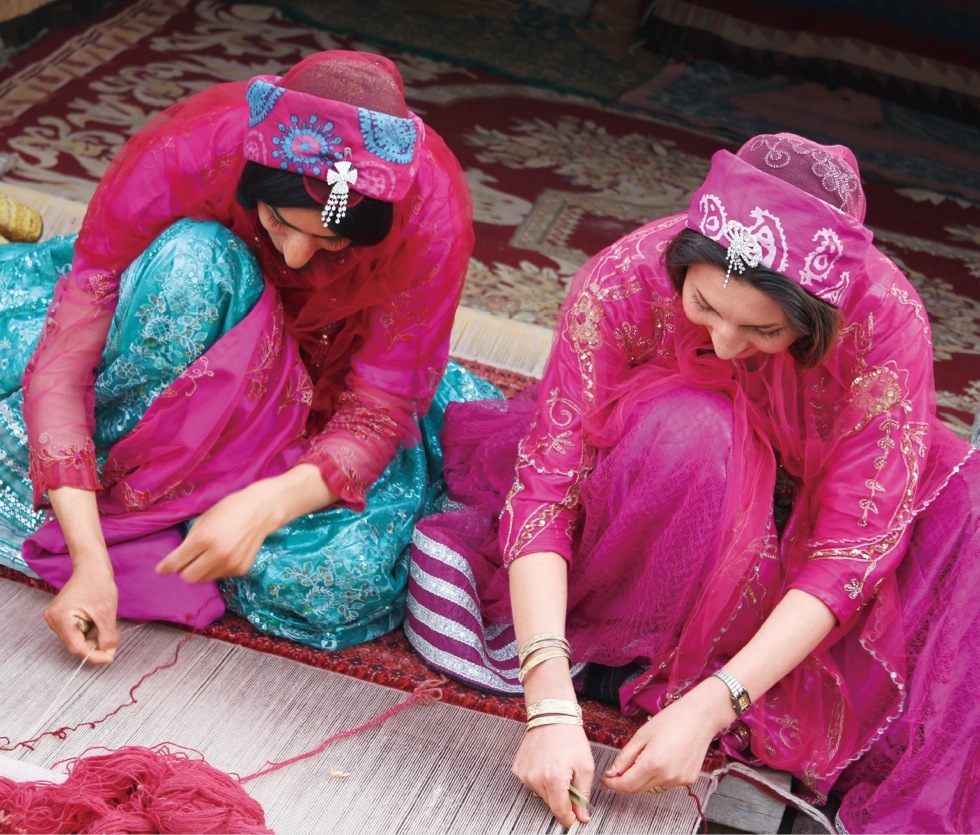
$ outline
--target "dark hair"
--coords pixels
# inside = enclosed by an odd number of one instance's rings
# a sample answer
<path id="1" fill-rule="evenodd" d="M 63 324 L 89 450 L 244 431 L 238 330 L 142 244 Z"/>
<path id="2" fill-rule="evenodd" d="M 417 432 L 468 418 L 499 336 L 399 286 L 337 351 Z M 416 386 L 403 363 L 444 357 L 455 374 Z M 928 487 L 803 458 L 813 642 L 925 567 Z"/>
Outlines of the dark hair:
<path id="1" fill-rule="evenodd" d="M 783 311 L 791 327 L 799 336 L 787 349 L 803 369 L 813 368 L 829 353 L 835 342 L 843 320 L 840 311 L 835 307 L 811 294 L 801 286 L 777 272 L 764 267 L 748 268 L 742 273 L 732 272 L 732 279 L 747 283 L 773 299 Z M 687 270 L 697 264 L 707 264 L 728 272 L 727 249 L 696 231 L 686 228 L 671 240 L 664 252 L 663 261 L 669 276 L 678 293 L 682 293 Z"/>
<path id="2" fill-rule="evenodd" d="M 307 191 L 301 175 L 289 171 L 268 167 L 252 161 L 247 161 L 238 182 L 236 196 L 239 203 L 246 209 L 253 209 L 259 201 L 275 208 L 311 208 L 322 209 L 323 205 L 311 196 Z M 330 222 L 327 227 L 338 235 L 350 240 L 352 245 L 371 246 L 380 243 L 390 232 L 393 219 L 393 207 L 391 203 L 364 196 L 358 203 L 349 206 L 342 220 Z"/>

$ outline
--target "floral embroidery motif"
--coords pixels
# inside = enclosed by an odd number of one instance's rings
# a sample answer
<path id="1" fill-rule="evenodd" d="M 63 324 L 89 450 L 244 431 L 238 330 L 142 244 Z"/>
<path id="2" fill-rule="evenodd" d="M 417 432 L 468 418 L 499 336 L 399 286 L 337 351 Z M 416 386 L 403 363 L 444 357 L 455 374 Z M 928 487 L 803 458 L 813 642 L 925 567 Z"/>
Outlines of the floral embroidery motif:
<path id="1" fill-rule="evenodd" d="M 258 357 L 256 363 L 249 371 L 247 375 L 249 380 L 246 390 L 246 395 L 250 402 L 256 403 L 264 397 L 268 387 L 269 375 L 278 354 L 277 347 L 276 332 L 272 334 L 264 334 L 258 349 Z"/>
<path id="2" fill-rule="evenodd" d="M 201 357 L 188 368 L 169 386 L 162 391 L 160 396 L 164 398 L 172 398 L 178 396 L 178 388 L 187 389 L 182 393 L 187 397 L 193 396 L 197 390 L 197 380 L 207 377 L 213 377 L 214 373 L 210 369 L 207 355 Z"/>
<path id="3" fill-rule="evenodd" d="M 148 509 L 152 504 L 152 495 L 150 491 L 146 490 L 136 490 L 124 481 L 121 486 L 124 505 L 128 511 L 136 512 Z"/>
<path id="4" fill-rule="evenodd" d="M 47 468 L 53 466 L 64 466 L 79 470 L 84 470 L 95 466 L 96 458 L 94 445 L 89 442 L 61 446 L 43 447 L 39 449 L 32 447 L 30 452 L 33 472 L 35 462 L 39 468 Z M 38 439 L 41 444 L 50 443 L 51 439 L 48 435 L 43 435 Z"/>
<path id="5" fill-rule="evenodd" d="M 89 486 L 93 487 L 97 486 L 97 459 L 94 443 L 88 440 L 81 444 L 58 445 L 53 443 L 50 435 L 42 434 L 38 440 L 40 447 L 29 446 L 29 467 L 31 480 L 34 485 L 48 485 L 50 475 L 55 474 L 60 468 L 69 468 L 89 476 Z"/>
<path id="6" fill-rule="evenodd" d="M 819 178 L 824 189 L 838 198 L 840 210 L 846 212 L 853 208 L 853 214 L 858 215 L 863 205 L 863 193 L 858 179 L 850 168 L 845 165 L 834 155 L 821 148 L 815 147 L 792 136 L 761 136 L 754 139 L 750 147 L 754 150 L 761 144 L 767 148 L 763 161 L 769 168 L 778 169 L 786 167 L 793 158 L 786 145 L 796 154 L 811 157 L 811 172 Z"/>
<path id="7" fill-rule="evenodd" d="M 793 717 L 788 714 L 776 718 L 776 722 L 778 726 L 778 735 L 781 743 L 788 748 L 795 748 L 801 743 L 802 738 L 799 732 L 800 723 L 799 719 Z"/>
<path id="8" fill-rule="evenodd" d="M 311 406 L 313 399 L 313 389 L 310 377 L 303 366 L 299 365 L 294 370 L 294 376 L 288 380 L 283 393 L 283 399 L 277 411 L 281 412 L 288 408 L 301 405 Z"/>
<path id="9" fill-rule="evenodd" d="M 398 430 L 398 425 L 390 415 L 389 409 L 372 403 L 362 396 L 352 391 L 345 391 L 339 396 L 337 410 L 331 418 L 328 425 L 331 429 L 345 431 L 360 440 L 394 437 Z"/>
<path id="10" fill-rule="evenodd" d="M 97 301 L 98 306 L 103 309 L 111 307 L 115 304 L 118 298 L 118 286 L 116 282 L 112 280 L 110 276 L 106 274 L 97 274 L 88 277 L 86 284 L 86 289 Z"/>
<path id="11" fill-rule="evenodd" d="M 583 384 L 583 394 L 586 402 L 591 403 L 595 396 L 594 361 L 593 353 L 602 343 L 602 336 L 599 324 L 604 317 L 601 306 L 593 296 L 587 292 L 583 292 L 576 300 L 568 314 L 567 327 L 568 336 L 572 342 L 579 361 Z"/>
<path id="12" fill-rule="evenodd" d="M 863 594 L 868 585 L 869 578 L 876 570 L 880 560 L 886 556 L 896 547 L 903 537 L 907 524 L 911 517 L 910 511 L 903 523 L 870 540 L 858 540 L 853 542 L 831 545 L 824 543 L 814 543 L 807 557 L 808 561 L 823 560 L 830 560 L 838 562 L 852 562 L 854 569 L 861 572 L 861 578 L 853 577 L 843 587 L 851 600 L 856 599 Z"/>
<path id="13" fill-rule="evenodd" d="M 843 426 L 842 430 L 848 435 L 861 430 L 877 417 L 889 413 L 897 406 L 907 413 L 911 407 L 905 397 L 905 392 L 897 373 L 889 367 L 876 367 L 856 376 L 851 384 L 848 399 L 841 412 L 849 416 L 853 415 L 856 419 L 853 427 Z"/>
<path id="14" fill-rule="evenodd" d="M 202 168 L 202 175 L 205 182 L 208 183 L 212 182 L 228 168 L 238 156 L 238 154 L 229 152 L 212 160 L 208 160 Z"/>
<path id="15" fill-rule="evenodd" d="M 638 327 L 633 322 L 625 322 L 613 333 L 627 357 L 630 365 L 634 367 L 645 362 L 655 354 L 657 345 L 660 340 L 640 336 Z M 662 338 L 662 322 L 658 322 L 655 331 Z M 660 311 L 654 311 L 655 316 Z"/>
<path id="16" fill-rule="evenodd" d="M 890 451 L 895 447 L 895 443 L 890 433 L 900 425 L 892 418 L 886 418 L 882 421 L 881 426 L 885 434 L 878 442 L 878 446 L 885 452 L 874 459 L 875 476 L 865 481 L 865 485 L 870 491 L 870 496 L 860 501 L 859 506 L 863 511 L 863 515 L 857 523 L 859 527 L 867 527 L 869 512 L 877 514 L 878 510 L 875 500 L 877 493 L 886 491 L 879 479 L 880 474 L 887 464 Z"/>
<path id="17" fill-rule="evenodd" d="M 299 117 L 295 115 L 290 116 L 291 125 L 279 123 L 278 128 L 282 136 L 274 136 L 271 143 L 279 149 L 272 151 L 272 158 L 279 160 L 281 169 L 321 177 L 333 161 L 343 159 L 343 154 L 331 148 L 342 143 L 342 138 L 333 134 L 333 123 L 328 121 L 318 124 L 319 118 L 313 113 L 305 122 L 300 122 Z"/>
<path id="18" fill-rule="evenodd" d="M 927 318 L 924 314 L 923 305 L 919 302 L 911 298 L 908 292 L 897 287 L 890 287 L 890 292 L 901 304 L 909 306 L 913 308 L 916 319 L 922 324 L 923 336 L 926 345 L 932 347 L 932 342 L 929 322 Z"/>

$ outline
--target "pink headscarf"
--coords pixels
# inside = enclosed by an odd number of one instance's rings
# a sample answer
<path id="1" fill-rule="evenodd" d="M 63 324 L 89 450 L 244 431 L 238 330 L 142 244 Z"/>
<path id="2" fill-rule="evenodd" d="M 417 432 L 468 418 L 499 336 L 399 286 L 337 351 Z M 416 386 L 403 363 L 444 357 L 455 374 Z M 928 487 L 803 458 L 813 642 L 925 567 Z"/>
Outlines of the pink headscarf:
<path id="1" fill-rule="evenodd" d="M 862 267 L 873 235 L 863 224 L 864 204 L 856 160 L 844 146 L 822 146 L 791 134 L 755 136 L 734 155 L 722 150 L 715 154 L 706 180 L 691 198 L 686 225 L 727 248 L 729 269 L 741 273 L 747 267 L 764 266 L 780 273 L 827 302 L 839 306 Z"/>

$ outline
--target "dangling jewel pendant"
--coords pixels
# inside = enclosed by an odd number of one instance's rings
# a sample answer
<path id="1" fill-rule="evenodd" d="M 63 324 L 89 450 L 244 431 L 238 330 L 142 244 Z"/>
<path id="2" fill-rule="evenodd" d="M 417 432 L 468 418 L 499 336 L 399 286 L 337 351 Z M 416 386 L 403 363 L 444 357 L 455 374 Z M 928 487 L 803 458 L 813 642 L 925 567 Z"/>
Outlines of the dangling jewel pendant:
<path id="1" fill-rule="evenodd" d="M 357 182 L 358 171 L 352 168 L 349 149 L 345 149 L 345 159 L 336 163 L 334 167 L 327 172 L 327 184 L 332 186 L 328 200 L 321 214 L 321 221 L 324 227 L 328 227 L 332 221 L 339 222 L 346 214 L 350 186 Z"/>
<path id="2" fill-rule="evenodd" d="M 724 224 L 722 231 L 729 241 L 726 257 L 728 268 L 722 288 L 727 288 L 734 268 L 741 276 L 747 267 L 755 268 L 761 263 L 763 252 L 759 238 L 752 230 L 735 220 L 730 220 Z"/>

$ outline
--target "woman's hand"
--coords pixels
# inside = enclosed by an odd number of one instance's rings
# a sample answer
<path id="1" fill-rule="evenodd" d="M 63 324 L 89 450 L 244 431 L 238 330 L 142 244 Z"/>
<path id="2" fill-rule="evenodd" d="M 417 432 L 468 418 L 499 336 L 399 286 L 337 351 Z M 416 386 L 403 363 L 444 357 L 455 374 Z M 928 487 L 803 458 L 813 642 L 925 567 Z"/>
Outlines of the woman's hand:
<path id="1" fill-rule="evenodd" d="M 639 792 L 692 784 L 697 779 L 709 744 L 736 719 L 728 687 L 718 677 L 708 676 L 681 698 L 658 713 L 640 729 L 618 755 L 601 780 L 607 787 L 624 792 Z M 748 643 L 725 664 L 726 671 L 742 684 L 753 700 L 760 700 L 769 688 L 798 665 L 830 632 L 836 622 L 835 614 L 819 599 L 802 590 L 790 589 Z"/>
<path id="2" fill-rule="evenodd" d="M 63 530 L 73 566 L 72 575 L 44 612 L 45 621 L 74 656 L 88 659 L 94 663 L 107 663 L 113 660 L 118 642 L 116 619 L 118 596 L 113 570 L 102 531 L 95 493 L 84 489 L 63 486 L 47 490 L 53 510 Z"/>
<path id="3" fill-rule="evenodd" d="M 648 792 L 693 784 L 700 774 L 705 755 L 712 740 L 735 719 L 728 690 L 722 682 L 713 678 L 703 682 L 650 719 L 621 750 L 602 778 L 603 784 L 616 791 L 628 793 Z"/>
<path id="4" fill-rule="evenodd" d="M 157 565 L 156 571 L 161 574 L 178 572 L 183 580 L 191 582 L 203 582 L 244 575 L 251 567 L 265 538 L 279 528 L 274 511 L 273 496 L 269 495 L 268 482 L 260 481 L 227 496 L 198 517 L 191 526 L 183 542 Z"/>
<path id="5" fill-rule="evenodd" d="M 572 784 L 586 797 L 590 797 L 595 766 L 590 746 L 581 725 L 542 725 L 526 732 L 514 760 L 512 771 L 531 792 L 543 799 L 559 822 L 567 829 L 577 820 L 588 822 L 590 816 L 587 810 L 572 804 L 568 789 Z"/>
<path id="6" fill-rule="evenodd" d="M 224 498 L 196 519 L 183 542 L 157 565 L 156 571 L 161 574 L 178 572 L 183 579 L 190 582 L 203 582 L 243 575 L 250 569 L 266 537 L 294 519 L 333 504 L 338 498 L 324 482 L 318 469 L 310 464 L 300 464 L 278 476 L 258 481 Z"/>
<path id="7" fill-rule="evenodd" d="M 109 559 L 106 554 L 106 565 L 96 564 L 76 567 L 72 575 L 45 610 L 44 619 L 72 655 L 81 658 L 88 656 L 90 663 L 101 664 L 112 662 L 119 642 L 116 620 L 118 594 L 111 568 L 105 569 Z"/>

